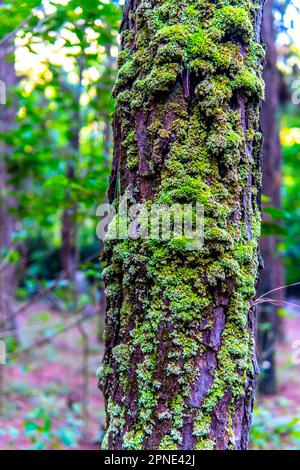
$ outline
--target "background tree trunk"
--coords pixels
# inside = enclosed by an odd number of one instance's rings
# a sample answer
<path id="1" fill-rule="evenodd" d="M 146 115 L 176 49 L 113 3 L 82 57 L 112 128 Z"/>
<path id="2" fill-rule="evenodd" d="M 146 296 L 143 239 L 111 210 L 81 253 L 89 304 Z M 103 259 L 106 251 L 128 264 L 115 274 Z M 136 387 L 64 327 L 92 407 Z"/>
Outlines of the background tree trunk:
<path id="1" fill-rule="evenodd" d="M 66 207 L 62 215 L 62 243 L 61 254 L 62 270 L 66 272 L 66 276 L 73 284 L 75 290 L 75 282 L 77 266 L 77 206 L 76 202 L 72 201 L 69 194 L 67 194 L 66 202 Z M 71 152 L 68 158 L 66 169 L 66 176 L 70 185 L 74 182 L 75 176 L 75 163 L 79 156 L 80 144 L 79 102 L 75 102 L 78 108 L 78 112 L 74 113 L 74 118 L 73 125 L 71 132 L 70 148 Z"/>
<path id="2" fill-rule="evenodd" d="M 12 240 L 12 236 L 15 231 L 16 219 L 15 213 L 16 203 L 12 195 L 13 187 L 11 183 L 12 176 L 9 171 L 8 160 L 10 150 L 3 141 L 0 144 L 0 189 L 1 193 L 0 202 L 0 248 L 3 258 L 14 248 Z M 0 80 L 4 82 L 6 86 L 6 105 L 0 105 L 0 131 L 3 133 L 9 133 L 15 124 L 15 114 L 16 112 L 12 90 L 18 81 L 15 74 L 14 62 L 8 56 L 8 44 L 5 44 L 0 47 Z M 8 262 L 0 272 L 0 301 L 1 319 L 5 321 L 5 317 L 10 316 L 17 284 L 16 269 L 16 265 Z"/>
<path id="3" fill-rule="evenodd" d="M 261 61 L 264 55 L 260 34 L 263 2 L 240 1 L 237 6 L 224 6 L 223 2 L 204 3 L 173 0 L 148 3 L 130 0 L 125 5 L 118 76 L 115 87 L 116 109 L 114 120 L 115 153 L 109 191 L 111 201 L 118 202 L 120 196 L 127 195 L 131 203 L 166 204 L 202 203 L 205 211 L 205 242 L 202 250 L 189 251 L 187 239 L 110 241 L 106 243 L 106 266 L 104 274 L 107 284 L 106 353 L 99 375 L 99 382 L 106 399 L 107 427 L 103 449 L 247 449 L 257 370 L 254 345 L 255 312 L 252 306 L 258 280 L 260 220 L 260 152 L 259 109 L 264 87 L 261 77 Z"/>
<path id="4" fill-rule="evenodd" d="M 73 284 L 75 292 L 76 289 L 76 272 L 78 268 L 78 264 L 80 255 L 78 251 L 78 204 L 71 195 L 72 189 L 67 194 L 65 203 L 66 207 L 62 215 L 62 243 L 61 254 L 62 270 L 67 273 L 67 277 Z M 76 181 L 76 167 L 78 166 L 80 157 L 80 135 L 82 123 L 80 108 L 80 102 L 82 90 L 82 75 L 84 66 L 81 54 L 78 58 L 78 84 L 75 88 L 73 98 L 73 111 L 72 122 L 70 126 L 70 153 L 67 158 L 66 167 L 66 178 L 68 179 L 70 186 Z M 65 88 L 70 92 L 67 87 Z"/>
<path id="5" fill-rule="evenodd" d="M 282 157 L 278 126 L 277 114 L 279 103 L 281 77 L 277 67 L 277 51 L 275 42 L 274 19 L 274 0 L 267 0 L 265 4 L 263 26 L 263 36 L 267 51 L 266 64 L 264 75 L 266 86 L 266 99 L 263 105 L 261 117 L 261 123 L 264 136 L 263 151 L 263 194 L 269 197 L 268 205 L 277 208 L 281 208 L 281 165 Z M 276 393 L 276 374 L 275 357 L 276 341 L 281 333 L 280 318 L 277 314 L 278 309 L 274 306 L 266 303 L 259 308 L 258 325 L 258 346 L 261 363 L 261 375 L 259 383 L 259 392 L 271 395 Z M 262 237 L 261 244 L 261 250 L 264 263 L 264 269 L 261 276 L 261 282 L 259 291 L 260 295 L 284 285 L 284 273 L 283 262 L 277 250 L 278 237 L 274 236 Z M 273 293 L 271 297 L 279 301 L 284 301 L 284 290 Z"/>

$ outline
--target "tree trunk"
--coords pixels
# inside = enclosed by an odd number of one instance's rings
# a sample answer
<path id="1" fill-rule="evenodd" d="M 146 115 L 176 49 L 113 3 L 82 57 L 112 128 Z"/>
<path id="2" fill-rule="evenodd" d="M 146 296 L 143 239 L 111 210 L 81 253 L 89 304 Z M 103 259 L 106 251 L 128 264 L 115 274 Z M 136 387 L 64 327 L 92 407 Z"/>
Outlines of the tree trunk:
<path id="1" fill-rule="evenodd" d="M 76 207 L 74 203 L 67 198 L 66 205 L 69 206 L 65 208 L 62 215 L 62 220 L 61 224 L 62 230 L 62 238 L 61 257 L 62 269 L 66 274 L 66 278 L 70 280 L 75 282 L 76 264 L 76 244 L 77 238 L 76 215 Z M 69 161 L 67 171 L 67 177 L 71 185 L 72 180 L 75 177 L 74 172 L 74 168 L 73 162 Z"/>
<path id="2" fill-rule="evenodd" d="M 11 184 L 11 176 L 8 170 L 7 159 L 10 150 L 0 138 L 0 260 L 3 262 L 0 270 L 0 328 L 16 329 L 14 320 L 7 326 L 7 319 L 12 313 L 12 303 L 15 298 L 16 286 L 16 265 L 5 261 L 6 257 L 9 262 L 9 254 L 13 249 L 12 235 L 15 230 L 15 225 L 16 221 L 13 212 L 15 208 L 15 201 L 11 194 L 13 188 Z M 12 90 L 17 81 L 14 66 L 14 62 L 8 60 L 7 44 L 0 45 L 0 78 L 1 84 L 4 84 L 5 94 L 5 104 L 1 100 L 0 107 L 0 133 L 9 133 L 15 122 L 15 109 Z M 3 365 L 0 364 L 0 416 L 3 413 L 5 404 L 4 393 L 4 372 Z M 0 6 L 4 3 L 0 0 Z"/>
<path id="3" fill-rule="evenodd" d="M 75 292 L 76 289 L 76 271 L 78 268 L 78 240 L 77 242 L 78 230 L 77 218 L 78 205 L 70 196 L 71 190 L 67 193 L 66 202 L 66 207 L 62 215 L 62 222 L 61 226 L 62 234 L 62 243 L 61 254 L 62 270 L 66 272 L 66 276 L 73 284 Z M 80 56 L 78 60 L 79 68 L 79 83 L 74 95 L 74 108 L 70 130 L 70 153 L 67 158 L 66 167 L 66 176 L 70 185 L 73 183 L 76 177 L 76 165 L 79 161 L 80 145 L 81 118 L 80 111 L 80 104 L 82 81 L 82 60 Z"/>
<path id="4" fill-rule="evenodd" d="M 273 16 L 274 0 L 267 0 L 264 11 L 263 30 L 263 35 L 267 50 L 266 63 L 264 75 L 266 86 L 266 99 L 262 109 L 261 119 L 262 129 L 264 135 L 263 154 L 263 194 L 269 197 L 268 205 L 279 209 L 281 205 L 281 165 L 282 157 L 277 118 L 280 90 L 280 76 L 277 66 L 277 53 L 275 41 L 274 21 Z M 258 317 L 258 346 L 262 372 L 259 383 L 259 389 L 260 393 L 271 395 L 276 393 L 276 378 L 275 355 L 276 340 L 279 335 L 281 329 L 276 307 L 270 304 L 264 304 L 259 308 Z M 260 295 L 284 285 L 284 275 L 283 262 L 277 251 L 278 238 L 274 236 L 268 236 L 261 239 L 261 250 L 264 263 L 264 269 L 261 276 L 261 282 L 259 291 Z M 284 301 L 283 290 L 272 293 L 272 298 L 280 301 Z"/>
<path id="5" fill-rule="evenodd" d="M 10 150 L 2 140 L 0 143 L 0 189 L 1 193 L 0 198 L 0 259 L 7 256 L 10 251 L 14 248 L 12 240 L 12 235 L 15 230 L 16 218 L 14 213 L 16 208 L 16 201 L 12 195 L 13 187 L 11 183 L 12 176 L 9 171 L 8 164 L 8 158 Z M 6 93 L 6 104 L 0 104 L 0 131 L 3 133 L 9 133 L 15 124 L 15 116 L 16 110 L 12 90 L 17 83 L 17 79 L 15 73 L 14 62 L 8 59 L 8 44 L 4 43 L 0 48 L 0 80 L 5 83 Z M 12 304 L 15 297 L 16 286 L 16 265 L 8 262 L 0 272 L 0 304 L 1 320 L 5 321 L 5 318 L 11 314 Z"/>
<path id="6" fill-rule="evenodd" d="M 240 1 L 229 7 L 220 1 L 210 2 L 167 0 L 148 2 L 129 0 L 124 10 L 119 71 L 115 87 L 116 109 L 114 120 L 114 159 L 109 191 L 111 201 L 117 204 L 120 197 L 126 195 L 131 203 L 164 204 L 203 204 L 205 240 L 203 248 L 191 252 L 185 238 L 168 240 L 132 239 L 106 242 L 106 266 L 104 274 L 107 286 L 106 350 L 103 364 L 99 371 L 99 383 L 106 399 L 107 427 L 102 449 L 186 449 L 247 449 L 257 371 L 254 340 L 255 326 L 255 310 L 252 305 L 258 280 L 260 227 L 261 135 L 259 128 L 259 110 L 264 91 L 261 62 L 264 56 L 260 34 L 263 2 Z"/>

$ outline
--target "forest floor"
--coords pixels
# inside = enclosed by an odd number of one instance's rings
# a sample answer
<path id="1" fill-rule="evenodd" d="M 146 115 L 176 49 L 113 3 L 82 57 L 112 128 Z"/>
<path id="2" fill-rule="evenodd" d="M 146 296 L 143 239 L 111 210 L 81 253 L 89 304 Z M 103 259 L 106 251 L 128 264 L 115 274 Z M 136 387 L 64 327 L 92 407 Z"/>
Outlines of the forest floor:
<path id="1" fill-rule="evenodd" d="M 88 335 L 90 352 L 88 372 L 89 382 L 88 409 L 89 413 L 88 430 L 86 431 L 82 412 L 83 384 L 83 340 L 77 327 L 55 338 L 48 344 L 31 349 L 29 353 L 21 354 L 15 359 L 9 359 L 7 365 L 3 366 L 5 398 L 0 427 L 0 450 L 27 449 L 73 449 L 86 450 L 99 448 L 99 440 L 104 426 L 104 414 L 103 399 L 97 387 L 96 371 L 99 365 L 103 349 L 99 339 L 103 330 L 103 318 L 92 318 L 83 324 Z M 284 320 L 285 340 L 278 348 L 277 360 L 278 366 L 278 392 L 275 397 L 257 398 L 252 433 L 252 449 L 278 449 L 295 448 L 300 449 L 300 365 L 293 363 L 293 342 L 300 339 L 300 315 L 295 317 Z M 47 305 L 38 305 L 24 316 L 18 326 L 22 345 L 32 344 L 46 334 L 48 336 L 57 328 L 57 321 L 61 321 L 61 314 L 49 311 Z M 41 325 L 43 332 L 36 329 L 36 324 Z"/>
<path id="2" fill-rule="evenodd" d="M 11 359 L 4 367 L 4 381 L 5 399 L 0 427 L 0 450 L 11 449 L 75 449 L 86 450 L 99 449 L 99 439 L 104 423 L 104 406 L 103 399 L 97 385 L 96 371 L 100 364 L 103 351 L 100 341 L 103 319 L 94 317 L 81 324 L 89 337 L 88 392 L 88 429 L 83 418 L 84 375 L 83 340 L 77 326 L 60 336 L 55 337 L 46 345 L 34 347 L 30 352 Z M 18 328 L 22 347 L 32 343 L 44 336 L 48 337 L 65 323 L 61 319 L 61 314 L 51 311 L 44 305 L 38 305 L 19 321 Z M 43 332 L 35 330 L 37 325 L 41 325 Z M 65 321 L 71 320 L 65 317 Z"/>
<path id="3" fill-rule="evenodd" d="M 253 420 L 252 433 L 252 448 L 255 449 L 267 450 L 272 449 L 279 450 L 300 450 L 300 316 L 299 309 L 290 312 L 290 317 L 282 319 L 283 333 L 284 339 L 281 344 L 277 345 L 276 357 L 277 377 L 277 395 L 268 397 L 257 397 Z M 289 302 L 300 306 L 300 299 L 290 299 Z"/>

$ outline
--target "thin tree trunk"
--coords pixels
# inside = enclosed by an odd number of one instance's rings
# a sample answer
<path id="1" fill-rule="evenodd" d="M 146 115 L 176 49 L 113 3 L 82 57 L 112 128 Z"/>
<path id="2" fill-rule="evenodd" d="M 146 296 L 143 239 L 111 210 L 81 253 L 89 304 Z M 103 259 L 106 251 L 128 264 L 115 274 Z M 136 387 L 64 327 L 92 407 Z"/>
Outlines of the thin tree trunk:
<path id="1" fill-rule="evenodd" d="M 267 58 L 264 76 L 266 87 L 266 99 L 262 109 L 261 122 L 264 136 L 263 153 L 263 194 L 269 197 L 269 205 L 280 209 L 281 203 L 281 165 L 282 157 L 277 118 L 277 112 L 279 103 L 280 85 L 280 76 L 277 66 L 277 51 L 275 41 L 274 20 L 273 16 L 274 0 L 267 0 L 265 4 L 263 26 L 263 36 L 267 51 Z M 262 372 L 259 383 L 259 391 L 264 394 L 272 395 L 276 393 L 276 373 L 275 354 L 276 344 L 280 331 L 280 320 L 277 314 L 278 308 L 269 304 L 264 304 L 259 308 L 258 317 L 258 346 Z M 284 275 L 283 262 L 277 251 L 278 238 L 274 236 L 261 238 L 261 250 L 265 268 L 262 272 L 259 293 L 263 294 L 284 285 Z M 272 297 L 280 302 L 284 300 L 284 290 L 273 293 Z"/>
<path id="2" fill-rule="evenodd" d="M 189 251 L 185 240 L 141 240 L 107 241 L 105 277 L 107 285 L 106 351 L 103 364 L 99 372 L 99 383 L 106 399 L 107 427 L 102 449 L 247 449 L 257 371 L 254 340 L 255 328 L 255 310 L 252 306 L 258 280 L 260 224 L 260 151 L 259 110 L 264 87 L 261 77 L 261 62 L 264 55 L 260 34 L 263 2 L 240 1 L 233 6 L 224 5 L 224 1 L 208 2 L 169 0 L 147 2 L 128 0 L 125 6 L 122 27 L 122 40 L 118 76 L 115 87 L 116 111 L 114 118 L 114 159 L 109 191 L 111 201 L 117 203 L 120 196 L 126 195 L 131 203 L 164 204 L 203 204 L 205 213 L 205 241 L 202 250 Z"/>
<path id="3" fill-rule="evenodd" d="M 67 206 L 63 212 L 62 219 L 62 247 L 61 252 L 62 270 L 66 272 L 69 280 L 73 282 L 75 290 L 75 283 L 77 264 L 77 203 L 73 201 L 69 196 L 69 192 L 67 193 L 66 206 Z M 78 112 L 74 113 L 74 121 L 72 131 L 72 136 L 70 144 L 71 155 L 69 155 L 67 163 L 66 175 L 70 185 L 73 183 L 76 175 L 75 168 L 75 162 L 79 154 L 80 143 L 79 139 L 80 129 L 76 126 L 80 125 L 78 120 L 79 112 L 79 101 L 78 104 Z"/>
<path id="4" fill-rule="evenodd" d="M 13 189 L 11 182 L 11 176 L 8 169 L 7 160 L 10 150 L 3 141 L 0 141 L 0 259 L 7 258 L 9 262 L 9 254 L 13 249 L 12 235 L 15 230 L 15 225 L 16 221 L 13 212 L 15 209 L 15 201 L 10 193 Z M 0 48 L 0 81 L 5 84 L 5 104 L 0 103 L 0 133 L 9 133 L 15 123 L 15 107 L 13 98 L 12 89 L 16 84 L 17 80 L 15 75 L 14 62 L 8 60 L 7 44 L 2 44 Z M 7 326 L 7 318 L 11 316 L 17 286 L 16 281 L 16 268 L 15 264 L 5 262 L 0 271 L 0 323 L 3 327 Z M 0 414 L 2 415 L 5 406 L 4 397 L 4 366 L 0 364 Z M 15 329 L 15 321 L 9 323 L 9 329 Z M 0 6 L 4 2 L 0 0 Z"/>
<path id="5" fill-rule="evenodd" d="M 76 208 L 73 202 L 72 205 L 70 200 L 67 200 L 67 205 L 70 204 L 63 212 L 62 217 L 62 245 L 61 252 L 62 270 L 66 273 L 66 277 L 71 280 L 75 282 L 76 267 L 76 238 L 77 233 L 76 222 Z M 72 179 L 74 179 L 73 166 L 73 162 L 68 161 L 67 177 L 71 184 Z"/>
<path id="6" fill-rule="evenodd" d="M 15 230 L 16 218 L 14 213 L 16 208 L 16 202 L 11 193 L 14 189 L 11 183 L 12 176 L 9 171 L 8 162 L 9 153 L 12 150 L 4 144 L 3 140 L 0 143 L 0 244 L 0 252 L 4 258 L 14 249 L 12 238 L 13 233 Z M 15 124 L 15 116 L 16 110 L 12 90 L 17 83 L 17 79 L 15 73 L 14 62 L 8 58 L 7 48 L 8 44 L 3 44 L 0 48 L 0 80 L 5 83 L 6 89 L 6 104 L 0 104 L 0 131 L 3 133 L 9 133 Z M 10 316 L 12 309 L 12 304 L 15 297 L 16 286 L 16 265 L 8 262 L 5 267 L 0 272 L 0 306 L 1 318 L 4 322 L 6 317 Z"/>
<path id="7" fill-rule="evenodd" d="M 61 252 L 62 270 L 66 272 L 69 279 L 73 284 L 76 290 L 76 271 L 78 267 L 78 244 L 77 240 L 78 234 L 78 229 L 77 216 L 78 206 L 77 201 L 72 201 L 69 190 L 67 194 L 66 203 L 66 207 L 62 215 L 62 223 L 61 227 L 62 233 L 62 245 Z M 79 75 L 79 81 L 78 86 L 74 95 L 74 109 L 70 131 L 70 148 L 71 152 L 68 158 L 66 169 L 66 176 L 71 186 L 76 177 L 76 166 L 79 162 L 80 146 L 81 119 L 80 106 L 80 102 L 82 91 L 82 81 L 83 65 L 82 58 L 80 55 L 78 59 Z"/>

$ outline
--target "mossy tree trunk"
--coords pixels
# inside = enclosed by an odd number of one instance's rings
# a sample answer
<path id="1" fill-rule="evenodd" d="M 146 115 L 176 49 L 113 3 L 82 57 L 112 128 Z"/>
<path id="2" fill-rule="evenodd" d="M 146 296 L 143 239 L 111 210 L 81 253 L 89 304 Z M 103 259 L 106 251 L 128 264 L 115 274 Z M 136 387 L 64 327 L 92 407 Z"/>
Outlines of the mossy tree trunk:
<path id="1" fill-rule="evenodd" d="M 187 251 L 184 241 L 125 240 L 106 242 L 106 266 L 104 274 L 107 286 L 106 350 L 103 364 L 99 371 L 99 383 L 106 399 L 107 427 L 103 449 L 247 449 L 257 371 L 254 340 L 255 311 L 252 307 L 258 276 L 259 258 L 261 169 L 260 164 L 261 133 L 259 126 L 259 111 L 265 88 L 261 77 L 264 54 L 261 42 L 262 1 L 214 1 L 209 2 L 164 0 L 150 2 L 131 0 L 126 2 L 122 26 L 122 40 L 118 76 L 115 87 L 116 109 L 114 120 L 115 151 L 110 188 L 110 200 L 116 203 L 126 193 L 132 203 L 167 204 L 202 203 L 205 213 L 205 241 L 202 250 Z"/>

